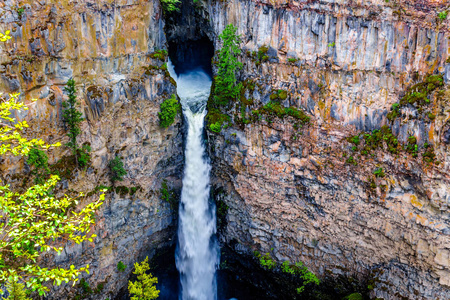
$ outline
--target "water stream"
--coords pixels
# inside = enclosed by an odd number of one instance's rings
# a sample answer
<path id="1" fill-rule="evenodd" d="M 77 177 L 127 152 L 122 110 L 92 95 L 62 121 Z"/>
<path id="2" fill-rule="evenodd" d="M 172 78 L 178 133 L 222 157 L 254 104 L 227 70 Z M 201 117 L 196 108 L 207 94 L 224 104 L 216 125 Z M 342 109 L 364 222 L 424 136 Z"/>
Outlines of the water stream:
<path id="1" fill-rule="evenodd" d="M 215 209 L 209 200 L 210 194 L 210 173 L 211 167 L 205 149 L 203 134 L 204 119 L 206 114 L 206 103 L 210 93 L 211 79 L 206 73 L 199 69 L 176 75 L 170 60 L 168 64 L 169 71 L 177 83 L 177 92 L 180 97 L 184 116 L 188 124 L 188 129 L 185 150 L 185 166 L 179 213 L 178 244 L 176 255 L 176 266 L 180 273 L 181 285 L 180 300 L 213 300 L 217 299 L 216 271 L 218 263 L 218 247 L 214 236 L 216 232 L 216 222 Z"/>

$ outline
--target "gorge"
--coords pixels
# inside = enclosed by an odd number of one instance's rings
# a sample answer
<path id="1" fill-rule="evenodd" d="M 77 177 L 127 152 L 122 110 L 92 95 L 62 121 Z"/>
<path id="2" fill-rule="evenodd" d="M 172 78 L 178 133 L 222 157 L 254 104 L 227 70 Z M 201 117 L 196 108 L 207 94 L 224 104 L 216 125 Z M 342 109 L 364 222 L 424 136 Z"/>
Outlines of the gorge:
<path id="1" fill-rule="evenodd" d="M 42 138 L 49 143 L 68 141 L 62 118 L 65 82 L 74 77 L 84 117 L 79 143 L 91 145 L 91 162 L 87 168 L 74 168 L 69 161 L 70 151 L 65 146 L 48 150 L 49 163 L 62 171 L 56 194 L 85 192 L 87 196 L 78 204 L 82 207 L 96 199 L 99 186 L 111 187 L 96 217 L 94 243 L 67 244 L 61 255 L 47 251 L 41 258 L 42 264 L 66 267 L 90 265 L 90 273 L 81 275 L 96 292 L 86 293 L 80 285 L 51 286 L 45 299 L 128 299 L 127 283 L 133 276 L 133 264 L 150 257 L 161 291 L 161 299 L 176 299 L 180 289 L 175 268 L 175 250 L 185 219 L 178 220 L 178 214 L 187 208 L 182 197 L 188 185 L 184 177 L 192 165 L 194 171 L 210 177 L 211 200 L 208 182 L 192 182 L 195 195 L 203 199 L 203 205 L 217 206 L 217 240 L 208 238 L 215 232 L 215 218 L 208 209 L 193 209 L 191 213 L 205 213 L 208 223 L 202 245 L 203 249 L 220 248 L 220 262 L 210 257 L 208 268 L 217 269 L 217 299 L 341 299 L 357 292 L 364 299 L 450 299 L 450 89 L 450 45 L 449 18 L 439 17 L 450 8 L 449 1 L 425 0 L 342 0 L 256 1 L 252 0 L 198 1 L 182 0 L 179 12 L 165 13 L 158 0 L 104 0 L 54 1 L 10 0 L 0 3 L 0 33 L 11 29 L 12 40 L 1 44 L 0 86 L 3 93 L 21 92 L 20 99 L 31 108 L 15 116 L 30 123 L 25 136 Z M 225 108 L 194 122 L 191 111 L 201 116 L 201 105 L 188 105 L 183 92 L 203 81 L 205 89 L 217 73 L 217 52 L 222 45 L 218 37 L 229 23 L 236 25 L 240 40 L 242 69 L 236 74 L 243 87 L 240 95 Z M 24 188 L 32 174 L 24 158 L 1 155 L 0 180 L 16 188 Z M 302 295 L 296 292 L 299 282 L 280 270 L 284 261 L 301 262 L 322 281 L 319 287 L 308 285 Z M 178 94 L 184 109 L 169 128 L 161 128 L 158 115 L 161 104 L 173 94 Z M 109 177 L 108 161 L 117 156 L 122 157 L 127 174 L 122 182 L 112 183 Z M 168 72 L 169 56 L 179 77 L 201 65 L 206 72 L 187 84 Z M 189 165 L 189 125 L 196 125 L 199 145 L 192 149 L 197 161 Z M 272 271 L 261 266 L 259 256 L 266 254 L 277 265 Z M 200 150 L 203 125 L 207 156 Z M 161 197 L 164 185 L 169 192 L 169 199 Z M 120 260 L 127 267 L 121 272 L 117 267 Z M 200 91 L 205 101 L 210 89 Z M 178 269 L 185 270 L 179 254 Z M 196 295 L 191 299 L 215 299 Z M 210 129 L 218 121 L 220 130 Z M 211 169 L 204 162 L 208 155 Z"/>

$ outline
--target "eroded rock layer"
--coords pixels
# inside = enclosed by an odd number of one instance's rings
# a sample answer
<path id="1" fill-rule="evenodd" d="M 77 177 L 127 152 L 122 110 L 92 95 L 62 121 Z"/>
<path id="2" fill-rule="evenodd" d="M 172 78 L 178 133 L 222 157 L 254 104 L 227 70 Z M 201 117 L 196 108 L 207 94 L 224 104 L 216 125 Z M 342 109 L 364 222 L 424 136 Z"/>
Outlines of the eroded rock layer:
<path id="1" fill-rule="evenodd" d="M 66 131 L 62 119 L 62 101 L 66 99 L 64 87 L 68 79 L 74 78 L 77 84 L 78 96 L 86 121 L 82 123 L 82 133 L 79 138 L 79 144 L 90 144 L 92 160 L 86 169 L 74 168 L 69 149 L 64 146 L 49 151 L 50 162 L 63 178 L 58 189 L 73 196 L 83 192 L 88 194 L 81 204 L 95 200 L 102 186 L 113 188 L 107 193 L 105 202 L 99 211 L 94 231 L 98 236 L 93 243 L 68 246 L 60 256 L 46 255 L 44 260 L 52 264 L 81 267 L 89 263 L 91 272 L 83 275 L 94 292 L 91 296 L 77 286 L 66 285 L 53 290 L 48 296 L 53 299 L 71 299 L 82 294 L 97 299 L 113 298 L 126 285 L 134 263 L 154 254 L 156 249 L 173 245 L 176 226 L 174 211 L 169 204 L 160 199 L 161 184 L 165 179 L 170 189 L 180 189 L 183 164 L 181 118 L 177 117 L 175 124 L 167 129 L 160 128 L 158 114 L 161 102 L 176 91 L 163 66 L 164 59 L 151 53 L 166 48 L 161 7 L 158 1 L 4 1 L 0 6 L 0 27 L 4 30 L 11 30 L 12 40 L 1 45 L 0 87 L 3 92 L 21 92 L 20 100 L 30 103 L 30 109 L 17 117 L 29 121 L 30 128 L 27 132 L 28 137 L 40 137 L 49 142 L 67 143 Z M 19 188 L 33 180 L 23 158 L 1 158 L 1 179 Z M 110 183 L 108 162 L 116 156 L 122 157 L 127 174 L 122 182 Z M 128 267 L 122 273 L 116 268 L 120 260 Z"/>
<path id="2" fill-rule="evenodd" d="M 229 22 L 235 24 L 244 41 L 243 70 L 241 74 L 245 89 L 241 98 L 228 113 L 232 121 L 219 134 L 209 133 L 213 162 L 214 184 L 228 207 L 227 224 L 221 236 L 222 241 L 234 246 L 237 251 L 250 254 L 255 250 L 273 255 L 278 261 L 302 261 L 319 276 L 355 275 L 369 279 L 376 284 L 371 296 L 387 299 L 447 299 L 450 292 L 450 208 L 449 103 L 448 85 L 450 74 L 448 20 L 442 20 L 436 15 L 449 5 L 444 1 L 381 1 L 234 1 L 209 3 L 208 10 L 215 32 L 220 33 Z M 302 127 L 294 117 L 263 114 L 261 108 L 271 101 L 279 103 L 283 109 L 290 107 L 303 110 L 312 120 Z M 398 151 L 382 141 L 374 148 L 362 148 L 369 145 L 363 131 L 369 133 L 382 127 L 399 139 Z M 411 104 L 421 91 L 420 86 L 427 86 L 424 105 Z M 358 135 L 358 144 L 350 138 Z M 435 86 L 428 86 L 436 78 Z"/>

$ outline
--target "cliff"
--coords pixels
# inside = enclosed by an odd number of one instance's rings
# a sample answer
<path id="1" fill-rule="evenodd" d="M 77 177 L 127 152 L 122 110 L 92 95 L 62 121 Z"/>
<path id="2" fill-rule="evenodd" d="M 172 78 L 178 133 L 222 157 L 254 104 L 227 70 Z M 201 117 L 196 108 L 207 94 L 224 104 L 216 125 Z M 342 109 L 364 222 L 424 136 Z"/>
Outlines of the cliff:
<path id="1" fill-rule="evenodd" d="M 252 255 L 254 250 L 269 254 L 278 261 L 301 261 L 320 277 L 353 276 L 372 284 L 371 296 L 388 299 L 447 299 L 450 292 L 450 163 L 449 84 L 450 78 L 449 47 L 449 20 L 439 18 L 438 13 L 448 9 L 449 1 L 376 0 L 272 1 L 204 1 L 182 9 L 182 24 L 176 16 L 168 17 L 167 40 L 164 31 L 165 24 L 159 2 L 151 0 L 17 1 L 10 0 L 0 3 L 0 29 L 12 31 L 13 40 L 0 46 L 0 91 L 21 93 L 21 100 L 30 105 L 30 110 L 17 116 L 31 123 L 27 136 L 39 136 L 50 142 L 68 142 L 61 117 L 64 85 L 71 76 L 77 81 L 78 94 L 85 117 L 79 144 L 90 143 L 92 160 L 88 169 L 75 170 L 66 146 L 49 151 L 50 161 L 61 173 L 62 179 L 59 192 L 89 192 L 81 204 L 94 200 L 97 187 L 112 185 L 108 177 L 108 161 L 116 155 L 123 157 L 128 176 L 108 193 L 106 202 L 98 213 L 95 242 L 69 246 L 61 256 L 45 256 L 45 262 L 78 266 L 91 265 L 91 273 L 84 276 L 93 289 L 104 288 L 88 297 L 96 299 L 114 298 L 126 285 L 133 263 L 174 243 L 176 222 L 170 204 L 160 200 L 159 190 L 164 179 L 176 191 L 180 190 L 183 159 L 181 117 L 168 129 L 160 129 L 157 113 L 161 102 L 176 91 L 163 66 L 164 61 L 151 54 L 170 45 L 180 51 L 199 51 L 188 41 L 212 38 L 218 50 L 217 36 L 228 23 L 235 24 L 242 39 L 244 69 L 239 74 L 245 88 L 241 97 L 228 112 L 232 120 L 219 134 L 208 132 L 216 200 L 228 206 L 220 236 L 221 242 L 240 255 Z M 1 179 L 19 188 L 26 186 L 31 172 L 23 159 L 7 157 L 0 161 Z M 67 286 L 53 289 L 48 298 L 57 299 L 73 298 L 83 293 L 82 288 Z M 124 273 L 117 270 L 119 260 L 128 265 Z M 310 121 L 296 119 L 297 115 L 310 117 Z M 203 49 L 206 58 L 213 50 Z M 270 102 L 279 106 L 265 107 Z M 188 44 L 176 44 L 179 39 Z"/>
<path id="2" fill-rule="evenodd" d="M 239 253 L 249 255 L 256 251 L 270 254 L 278 261 L 301 261 L 322 278 L 342 275 L 363 278 L 374 284 L 370 296 L 388 299 L 446 299 L 450 292 L 450 181 L 448 84 L 450 77 L 448 19 L 442 21 L 437 15 L 449 5 L 444 1 L 345 1 L 244 1 L 212 2 L 208 4 L 209 16 L 215 33 L 221 32 L 228 23 L 236 25 L 243 41 L 243 69 L 240 74 L 245 86 L 240 100 L 236 102 L 229 114 L 232 119 L 219 134 L 209 133 L 215 189 L 220 192 L 218 198 L 229 207 L 220 239 Z M 283 112 L 287 107 L 301 110 L 312 119 L 307 125 Z M 280 104 L 272 109 L 262 107 L 271 101 Z M 424 101 L 417 101 L 415 93 L 423 93 Z"/>
<path id="3" fill-rule="evenodd" d="M 113 298 L 126 285 L 134 263 L 154 254 L 157 249 L 171 246 L 175 243 L 176 218 L 170 204 L 160 200 L 159 192 L 162 180 L 167 180 L 169 187 L 179 191 L 183 166 L 181 118 L 177 117 L 175 124 L 167 129 L 160 129 L 158 115 L 160 103 L 176 91 L 162 67 L 163 62 L 151 53 L 166 48 L 161 7 L 158 1 L 5 1 L 0 4 L 0 29 L 11 30 L 13 39 L 1 45 L 0 90 L 4 92 L 21 92 L 20 100 L 30 104 L 30 109 L 17 117 L 29 121 L 30 129 L 26 132 L 29 137 L 40 137 L 48 142 L 65 144 L 68 140 L 62 119 L 62 101 L 67 98 L 63 90 L 67 80 L 73 77 L 77 85 L 79 102 L 86 119 L 83 123 L 79 143 L 91 145 L 91 162 L 86 169 L 74 169 L 69 149 L 64 146 L 49 151 L 50 162 L 62 177 L 59 191 L 75 195 L 82 192 L 89 194 L 80 205 L 95 199 L 101 186 L 110 186 L 108 162 L 117 155 L 123 158 L 124 166 L 128 174 L 107 193 L 106 200 L 98 213 L 94 231 L 98 236 L 93 244 L 69 245 L 60 256 L 45 254 L 44 261 L 66 266 L 73 264 L 78 268 L 90 264 L 90 274 L 83 275 L 93 290 L 100 288 L 92 297 L 99 299 Z M 1 158 L 1 180 L 19 187 L 32 180 L 24 158 Z M 82 294 L 83 290 L 70 284 L 53 290 L 49 295 L 49 299 L 71 299 Z M 119 260 L 128 266 L 124 272 L 118 272 L 117 267 Z"/>

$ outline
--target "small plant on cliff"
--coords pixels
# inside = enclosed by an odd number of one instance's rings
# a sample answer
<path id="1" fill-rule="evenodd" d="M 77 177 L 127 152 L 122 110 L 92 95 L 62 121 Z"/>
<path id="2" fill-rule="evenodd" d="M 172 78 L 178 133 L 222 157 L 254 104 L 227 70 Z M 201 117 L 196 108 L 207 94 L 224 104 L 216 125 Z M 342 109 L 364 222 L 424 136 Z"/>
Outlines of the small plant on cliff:
<path id="1" fill-rule="evenodd" d="M 182 2 L 179 0 L 161 0 L 161 2 L 164 12 L 169 13 L 176 11 L 179 11 L 179 9 L 177 6 Z"/>
<path id="2" fill-rule="evenodd" d="M 383 168 L 379 167 L 381 168 L 377 168 L 374 172 L 374 174 L 377 178 L 378 177 L 382 178 L 386 176 L 385 175 Z"/>
<path id="3" fill-rule="evenodd" d="M 177 205 L 177 199 L 174 190 L 170 189 L 167 184 L 167 180 L 163 180 L 162 184 L 161 182 L 160 194 L 161 200 L 162 200 L 170 204 L 170 206 L 172 209 L 176 209 Z"/>
<path id="4" fill-rule="evenodd" d="M 160 126 L 164 128 L 166 128 L 173 124 L 176 116 L 180 110 L 181 108 L 175 94 L 172 94 L 170 98 L 165 100 L 160 106 L 159 119 L 160 117 Z"/>
<path id="5" fill-rule="evenodd" d="M 34 146 L 30 151 L 28 155 L 27 164 L 34 167 L 34 170 L 31 172 L 36 176 L 35 179 L 35 183 L 41 184 L 44 182 L 44 178 L 49 174 L 50 170 L 48 164 L 48 158 L 47 154 L 36 146 Z"/>
<path id="6" fill-rule="evenodd" d="M 65 109 L 63 113 L 63 119 L 68 129 L 68 133 L 69 141 L 66 145 L 71 148 L 72 152 L 75 157 L 76 163 L 78 166 L 82 167 L 86 166 L 90 158 L 89 153 L 90 149 L 86 147 L 80 148 L 77 143 L 77 137 L 81 132 L 80 125 L 83 120 L 82 113 L 78 111 L 77 107 L 78 103 L 76 96 L 76 92 L 75 81 L 71 78 L 67 83 L 65 90 L 68 94 L 68 101 L 63 101 L 63 106 Z"/>
<path id="7" fill-rule="evenodd" d="M 22 19 L 22 16 L 25 11 L 26 10 L 22 7 L 18 7 L 20 8 L 17 8 L 18 18 L 21 19 Z"/>
<path id="8" fill-rule="evenodd" d="M 114 156 L 116 157 L 109 162 L 110 174 L 110 178 L 113 183 L 116 181 L 123 181 L 123 175 L 124 177 L 127 173 L 123 166 L 123 163 L 120 157 L 118 156 Z"/>
<path id="9" fill-rule="evenodd" d="M 147 257 L 143 262 L 134 264 L 135 270 L 133 274 L 137 275 L 137 281 L 133 282 L 129 281 L 128 285 L 128 289 L 131 296 L 130 300 L 149 300 L 158 299 L 160 291 L 154 285 L 158 283 L 158 279 L 150 274 L 146 274 L 150 269 L 148 262 L 148 257 Z"/>
<path id="10" fill-rule="evenodd" d="M 443 12 L 439 12 L 438 15 L 439 19 L 442 21 L 443 21 L 447 18 L 448 12 L 446 11 L 441 11 Z"/>
<path id="11" fill-rule="evenodd" d="M 297 262 L 295 265 L 296 269 L 296 274 L 300 274 L 299 275 L 303 282 L 301 287 L 297 288 L 297 293 L 299 294 L 303 292 L 307 284 L 312 284 L 319 285 L 320 281 L 315 274 L 309 271 L 305 265 L 301 262 Z"/>
<path id="12" fill-rule="evenodd" d="M 214 92 L 214 102 L 216 106 L 224 106 L 228 104 L 230 100 L 235 100 L 240 94 L 242 88 L 242 84 L 237 84 L 236 73 L 238 70 L 242 68 L 242 63 L 238 61 L 238 57 L 241 53 L 241 50 L 239 46 L 240 42 L 240 37 L 236 34 L 237 28 L 231 24 L 228 24 L 225 28 L 219 38 L 222 43 L 222 46 L 218 54 L 218 74 L 215 79 Z"/>
<path id="13" fill-rule="evenodd" d="M 121 261 L 119 261 L 117 265 L 117 270 L 120 272 L 126 271 L 125 270 L 127 266 Z"/>

